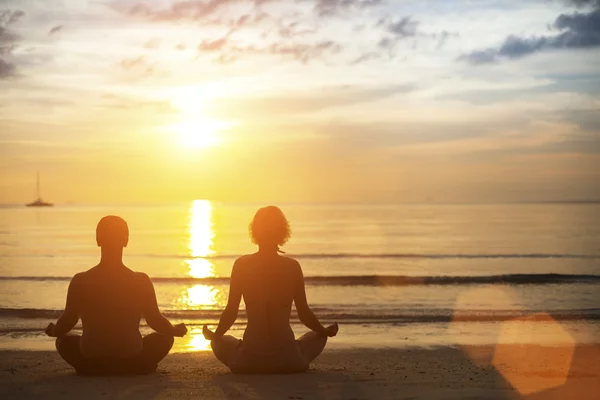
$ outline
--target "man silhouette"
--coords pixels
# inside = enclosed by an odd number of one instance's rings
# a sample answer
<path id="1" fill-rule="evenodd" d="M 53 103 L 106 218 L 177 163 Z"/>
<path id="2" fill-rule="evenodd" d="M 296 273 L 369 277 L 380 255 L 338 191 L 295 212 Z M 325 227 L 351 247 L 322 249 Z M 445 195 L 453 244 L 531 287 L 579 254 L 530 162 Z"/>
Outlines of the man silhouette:
<path id="1" fill-rule="evenodd" d="M 76 369 L 78 374 L 88 375 L 103 374 L 143 374 L 155 371 L 158 363 L 167 355 L 173 344 L 174 336 L 182 337 L 188 332 L 184 324 L 173 326 L 161 313 L 158 307 L 153 284 L 146 274 L 133 271 L 124 265 L 122 259 L 124 247 L 128 245 L 129 233 L 127 224 L 122 218 L 115 216 L 106 216 L 99 221 L 96 232 L 97 243 L 101 250 L 101 259 L 99 264 L 87 271 L 76 274 L 69 285 L 65 309 L 56 324 L 50 323 L 46 329 L 46 335 L 56 338 L 56 348 L 64 360 Z M 142 317 L 155 332 L 143 338 L 139 331 L 139 324 Z M 67 334 L 77 323 L 81 317 L 83 331 L 82 336 Z"/>

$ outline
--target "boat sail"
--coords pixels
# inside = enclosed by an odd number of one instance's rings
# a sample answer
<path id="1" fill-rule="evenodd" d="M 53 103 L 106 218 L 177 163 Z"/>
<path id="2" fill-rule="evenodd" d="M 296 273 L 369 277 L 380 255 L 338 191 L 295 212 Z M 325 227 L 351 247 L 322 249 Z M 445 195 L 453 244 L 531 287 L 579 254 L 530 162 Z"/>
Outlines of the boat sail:
<path id="1" fill-rule="evenodd" d="M 51 203 L 43 201 L 40 195 L 40 177 L 38 172 L 37 177 L 37 182 L 36 195 L 37 199 L 33 202 L 26 205 L 28 207 L 51 207 L 54 205 Z"/>

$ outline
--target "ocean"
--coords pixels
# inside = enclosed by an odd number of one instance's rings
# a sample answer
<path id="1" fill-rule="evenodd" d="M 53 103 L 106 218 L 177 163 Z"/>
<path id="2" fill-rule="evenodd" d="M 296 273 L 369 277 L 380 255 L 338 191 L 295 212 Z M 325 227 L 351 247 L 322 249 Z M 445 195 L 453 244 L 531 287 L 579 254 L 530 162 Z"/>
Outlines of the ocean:
<path id="1" fill-rule="evenodd" d="M 600 204 L 517 203 L 513 204 L 433 204 L 375 205 L 280 204 L 292 226 L 292 240 L 282 249 L 301 263 L 306 280 L 309 303 L 323 322 L 338 321 L 341 333 L 329 343 L 334 347 L 387 347 L 514 343 L 538 343 L 553 344 L 598 342 L 600 335 Z M 185 321 L 190 334 L 176 342 L 176 351 L 208 350 L 208 344 L 201 335 L 202 324 L 215 325 L 227 300 L 228 280 L 234 258 L 256 250 L 248 238 L 248 224 L 259 205 L 255 204 L 228 204 L 201 200 L 185 203 L 142 205 L 60 205 L 46 209 L 0 206 L 0 349 L 52 349 L 53 341 L 42 333 L 46 325 L 61 314 L 70 277 L 97 264 L 100 254 L 95 242 L 95 225 L 104 215 L 120 215 L 130 226 L 130 243 L 125 252 L 125 263 L 132 269 L 145 272 L 153 279 L 162 312 L 175 322 Z M 243 309 L 231 333 L 241 337 L 245 320 Z M 306 331 L 293 315 L 291 324 L 298 335 Z"/>

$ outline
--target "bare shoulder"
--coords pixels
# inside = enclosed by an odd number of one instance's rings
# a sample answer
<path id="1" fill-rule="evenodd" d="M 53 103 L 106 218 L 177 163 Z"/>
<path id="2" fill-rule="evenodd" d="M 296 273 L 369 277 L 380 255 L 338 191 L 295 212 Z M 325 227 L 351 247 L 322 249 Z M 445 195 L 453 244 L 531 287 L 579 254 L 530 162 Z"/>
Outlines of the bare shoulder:
<path id="1" fill-rule="evenodd" d="M 86 272 L 80 272 L 74 275 L 72 279 L 71 280 L 71 285 L 81 285 L 84 281 L 85 283 L 89 271 L 84 271 Z"/>
<path id="2" fill-rule="evenodd" d="M 296 266 L 299 267 L 300 265 L 300 263 L 295 259 L 291 257 L 287 256 L 279 255 L 279 256 L 281 260 L 288 265 L 292 266 Z"/>
<path id="3" fill-rule="evenodd" d="M 254 259 L 254 255 L 252 254 L 246 254 L 248 255 L 243 255 L 237 258 L 234 263 L 233 267 L 236 268 L 243 267 L 248 265 L 251 264 L 253 259 Z"/>
<path id="4" fill-rule="evenodd" d="M 295 259 L 290 257 L 284 256 L 279 256 L 282 264 L 285 267 L 291 269 L 295 272 L 301 271 L 301 267 L 299 262 Z"/>
<path id="5" fill-rule="evenodd" d="M 132 270 L 135 281 L 136 282 L 143 285 L 152 284 L 150 277 L 145 273 L 143 272 L 133 272 Z"/>

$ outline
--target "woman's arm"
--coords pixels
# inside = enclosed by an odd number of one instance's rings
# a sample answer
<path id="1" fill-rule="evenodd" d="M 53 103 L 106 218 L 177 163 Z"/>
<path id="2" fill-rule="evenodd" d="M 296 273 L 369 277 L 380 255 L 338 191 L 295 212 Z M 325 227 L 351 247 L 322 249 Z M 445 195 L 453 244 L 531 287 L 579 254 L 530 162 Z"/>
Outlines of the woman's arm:
<path id="1" fill-rule="evenodd" d="M 215 332 L 215 336 L 218 337 L 223 336 L 231 327 L 237 318 L 242 295 L 239 259 L 234 264 L 232 270 L 232 275 L 231 273 L 228 301 L 227 305 L 221 316 L 218 326 Z"/>
<path id="2" fill-rule="evenodd" d="M 306 296 L 304 278 L 301 267 L 297 264 L 298 271 L 297 274 L 296 290 L 294 296 L 294 300 L 299 319 L 307 327 L 313 331 L 325 334 L 325 329 L 308 305 Z"/>

